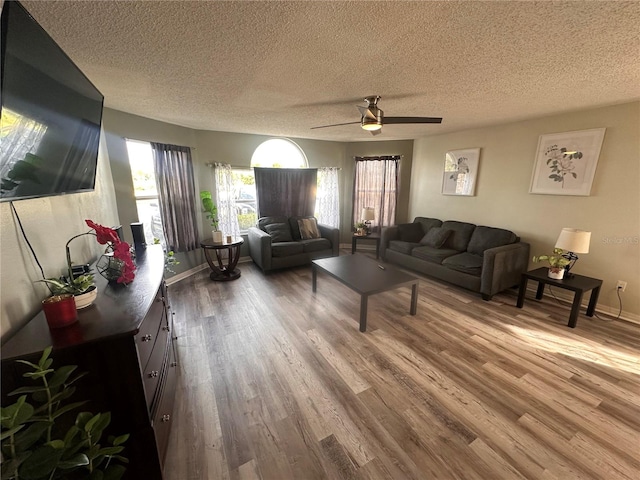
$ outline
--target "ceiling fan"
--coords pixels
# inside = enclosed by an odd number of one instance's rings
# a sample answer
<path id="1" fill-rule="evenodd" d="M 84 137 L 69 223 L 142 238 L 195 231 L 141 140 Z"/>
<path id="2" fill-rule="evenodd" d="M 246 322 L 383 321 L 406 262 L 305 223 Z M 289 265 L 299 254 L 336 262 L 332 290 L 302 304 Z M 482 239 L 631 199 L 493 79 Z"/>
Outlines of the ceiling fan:
<path id="1" fill-rule="evenodd" d="M 361 114 L 361 120 L 358 122 L 351 122 L 313 127 L 311 129 L 316 129 L 360 123 L 363 129 L 371 132 L 372 135 L 377 135 L 381 133 L 382 126 L 385 124 L 404 124 L 419 123 L 440 124 L 443 118 L 437 117 L 385 117 L 383 111 L 377 107 L 377 103 L 382 97 L 375 95 L 366 97 L 364 100 L 368 106 L 356 106 Z"/>

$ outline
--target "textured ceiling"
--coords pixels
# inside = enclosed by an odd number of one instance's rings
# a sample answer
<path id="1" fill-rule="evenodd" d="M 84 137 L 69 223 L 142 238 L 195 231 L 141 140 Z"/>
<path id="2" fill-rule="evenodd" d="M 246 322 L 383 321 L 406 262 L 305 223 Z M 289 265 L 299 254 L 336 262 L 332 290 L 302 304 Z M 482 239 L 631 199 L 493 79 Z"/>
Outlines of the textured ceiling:
<path id="1" fill-rule="evenodd" d="M 445 2 L 231 1 L 23 1 L 24 5 L 103 93 L 106 107 L 197 129 L 201 129 L 342 141 L 407 139 L 590 107 L 620 103 L 640 98 L 640 2 Z M 375 138 L 356 125 L 310 130 L 314 126 L 360 120 L 356 106 L 365 95 L 381 95 L 379 106 L 387 116 L 443 116 L 442 125 L 388 125 Z"/>

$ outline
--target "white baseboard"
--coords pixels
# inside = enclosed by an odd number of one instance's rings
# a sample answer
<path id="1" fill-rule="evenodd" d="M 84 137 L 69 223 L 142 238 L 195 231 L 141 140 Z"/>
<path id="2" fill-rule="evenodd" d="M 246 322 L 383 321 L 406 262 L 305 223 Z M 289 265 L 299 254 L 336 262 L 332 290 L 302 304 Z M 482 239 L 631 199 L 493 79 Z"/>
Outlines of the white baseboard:
<path id="1" fill-rule="evenodd" d="M 208 263 L 204 263 L 185 271 L 177 274 L 166 279 L 166 284 L 170 285 L 174 284 L 199 272 L 208 268 L 209 268 Z M 241 257 L 237 263 L 241 263 L 252 262 L 251 257 Z"/>

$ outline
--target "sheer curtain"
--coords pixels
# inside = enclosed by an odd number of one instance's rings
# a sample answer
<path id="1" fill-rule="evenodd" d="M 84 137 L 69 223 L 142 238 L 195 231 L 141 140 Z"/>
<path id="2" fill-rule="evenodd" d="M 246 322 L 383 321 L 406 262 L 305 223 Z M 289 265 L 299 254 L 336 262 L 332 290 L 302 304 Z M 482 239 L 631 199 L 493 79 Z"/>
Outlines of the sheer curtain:
<path id="1" fill-rule="evenodd" d="M 2 108 L 7 111 L 2 115 L 8 117 L 15 114 L 16 120 L 10 126 L 8 121 L 2 121 L 2 130 L 7 132 L 0 143 L 0 156 L 4 159 L 11 159 L 3 162 L 0 166 L 0 178 L 5 179 L 10 171 L 18 161 L 24 160 L 26 154 L 31 153 L 36 154 L 39 145 L 47 129 L 47 126 L 25 116 L 16 113 L 8 109 Z"/>
<path id="2" fill-rule="evenodd" d="M 197 239 L 195 209 L 195 188 L 190 148 L 186 147 L 152 142 L 151 144 L 153 155 L 161 217 L 167 245 L 170 249 L 180 252 L 193 250 L 199 247 Z"/>
<path id="3" fill-rule="evenodd" d="M 258 212 L 259 217 L 280 215 L 289 216 L 313 216 L 316 202 L 317 174 L 317 169 L 262 168 L 254 167 Z"/>
<path id="4" fill-rule="evenodd" d="M 354 180 L 353 199 L 352 224 L 359 222 L 362 209 L 367 206 L 373 208 L 375 212 L 375 220 L 371 221 L 372 231 L 379 231 L 380 227 L 394 225 L 395 221 L 397 199 L 399 162 L 401 157 L 397 156 L 363 157 L 355 157 L 356 165 Z"/>
<path id="5" fill-rule="evenodd" d="M 235 204 L 235 198 L 234 185 L 231 165 L 216 163 L 214 167 L 216 198 L 216 203 L 218 214 L 218 228 L 225 235 L 240 236 L 240 231 Z"/>
<path id="6" fill-rule="evenodd" d="M 317 180 L 316 211 L 315 215 L 317 219 L 318 223 L 338 228 L 340 227 L 340 216 L 339 181 L 338 173 L 340 169 L 335 167 L 323 167 L 318 169 Z"/>

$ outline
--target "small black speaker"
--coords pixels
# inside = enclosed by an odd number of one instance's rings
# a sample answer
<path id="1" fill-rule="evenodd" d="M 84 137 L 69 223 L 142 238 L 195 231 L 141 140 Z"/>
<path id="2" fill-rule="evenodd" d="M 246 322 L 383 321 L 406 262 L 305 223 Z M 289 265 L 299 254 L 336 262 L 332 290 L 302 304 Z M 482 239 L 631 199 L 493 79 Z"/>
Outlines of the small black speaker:
<path id="1" fill-rule="evenodd" d="M 123 232 L 122 226 L 120 224 L 119 226 L 115 226 L 111 228 L 114 230 L 115 230 L 117 235 L 121 242 L 124 241 Z"/>
<path id="2" fill-rule="evenodd" d="M 146 246 L 144 231 L 144 227 L 142 223 L 139 222 L 135 223 L 131 223 L 131 228 L 134 241 L 135 248 L 143 247 Z"/>

